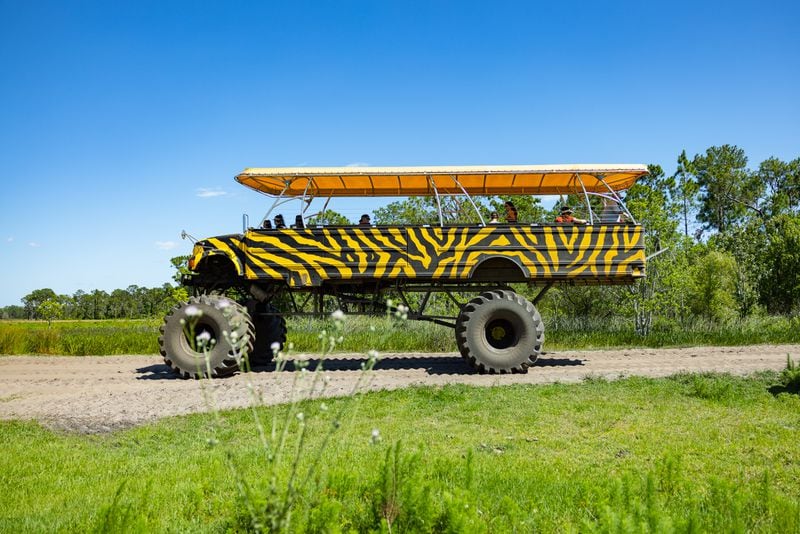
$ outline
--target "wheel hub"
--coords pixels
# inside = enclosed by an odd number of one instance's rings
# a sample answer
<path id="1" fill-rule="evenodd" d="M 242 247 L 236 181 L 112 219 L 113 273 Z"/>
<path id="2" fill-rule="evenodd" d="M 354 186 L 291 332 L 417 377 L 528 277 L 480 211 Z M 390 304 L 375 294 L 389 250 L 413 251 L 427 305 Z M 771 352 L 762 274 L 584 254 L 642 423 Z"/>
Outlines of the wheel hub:
<path id="1" fill-rule="evenodd" d="M 485 328 L 486 339 L 489 345 L 496 349 L 506 349 L 514 345 L 518 342 L 516 330 L 510 320 L 502 318 L 497 318 L 488 322 Z"/>

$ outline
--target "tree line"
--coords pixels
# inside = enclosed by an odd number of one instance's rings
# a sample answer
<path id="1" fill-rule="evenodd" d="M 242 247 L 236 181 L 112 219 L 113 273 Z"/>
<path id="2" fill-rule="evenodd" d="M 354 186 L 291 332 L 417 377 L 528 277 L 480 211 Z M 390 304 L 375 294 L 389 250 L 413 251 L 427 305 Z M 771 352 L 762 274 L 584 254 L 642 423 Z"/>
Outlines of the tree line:
<path id="1" fill-rule="evenodd" d="M 649 172 L 625 193 L 625 202 L 635 219 L 644 225 L 648 276 L 631 287 L 557 287 L 540 304 L 549 320 L 582 318 L 630 320 L 638 333 L 645 335 L 658 325 L 686 325 L 700 318 L 716 324 L 738 318 L 771 314 L 800 316 L 800 157 L 787 162 L 773 157 L 750 169 L 744 150 L 734 145 L 714 146 L 690 158 L 684 151 L 678 156 L 676 172 L 668 176 L 659 165 L 649 165 Z M 38 289 L 22 299 L 23 305 L 0 308 L 0 318 L 46 318 L 55 316 L 78 319 L 135 318 L 161 316 L 186 295 L 185 290 L 168 283 L 159 288 L 130 287 L 107 292 L 98 290 L 58 296 L 50 289 Z M 475 223 L 474 206 L 463 197 L 441 196 L 439 206 L 432 197 L 415 197 L 391 203 L 374 211 L 376 224 L 437 224 L 440 210 L 447 223 Z M 552 222 L 561 206 L 567 203 L 581 215 L 581 197 L 565 197 L 550 209 L 545 209 L 537 196 L 513 196 L 521 222 Z M 483 197 L 472 199 L 487 219 L 491 210 L 503 214 L 504 197 Z M 328 209 L 309 224 L 348 224 L 346 217 Z M 178 273 L 185 269 L 185 256 L 171 260 Z M 519 288 L 532 294 L 537 288 Z"/>
<path id="2" fill-rule="evenodd" d="M 61 319 L 137 319 L 164 316 L 178 301 L 187 299 L 186 290 L 168 283 L 159 287 L 149 288 L 132 285 L 124 289 L 116 289 L 110 292 L 96 289 L 88 292 L 79 290 L 71 295 L 59 295 L 49 288 L 37 289 L 22 298 L 22 305 L 13 305 L 0 308 L 0 319 L 42 319 L 46 320 Z"/>
<path id="3" fill-rule="evenodd" d="M 658 254 L 648 264 L 648 278 L 630 288 L 623 302 L 631 303 L 638 330 L 645 333 L 656 318 L 685 323 L 688 318 L 699 316 L 716 322 L 753 315 L 773 314 L 796 315 L 800 312 L 800 157 L 788 162 L 773 158 L 766 159 L 755 169 L 748 169 L 748 160 L 742 148 L 730 145 L 711 147 L 689 159 L 684 151 L 679 155 L 676 173 L 668 177 L 659 166 L 651 165 L 649 174 L 629 190 L 626 199 L 629 208 L 645 224 L 647 255 Z"/>

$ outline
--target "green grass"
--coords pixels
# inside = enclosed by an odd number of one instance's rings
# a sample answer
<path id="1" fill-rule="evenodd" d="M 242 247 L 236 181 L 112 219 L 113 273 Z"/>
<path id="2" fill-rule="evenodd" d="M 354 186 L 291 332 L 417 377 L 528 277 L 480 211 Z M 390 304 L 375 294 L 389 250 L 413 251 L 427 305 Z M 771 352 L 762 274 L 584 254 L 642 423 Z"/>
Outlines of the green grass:
<path id="1" fill-rule="evenodd" d="M 602 319 L 596 318 L 552 320 L 544 319 L 545 325 L 546 348 L 557 349 L 590 349 L 644 347 L 648 348 L 694 346 L 737 346 L 767 343 L 777 344 L 792 343 L 800 343 L 800 316 L 765 316 L 761 317 L 749 317 L 720 324 L 694 317 L 685 324 L 666 322 L 656 323 L 648 336 L 644 337 L 636 334 L 630 320 L 619 318 Z"/>
<path id="2" fill-rule="evenodd" d="M 623 319 L 546 319 L 545 350 L 553 350 L 714 345 L 743 345 L 763 343 L 800 343 L 800 317 L 771 317 L 749 318 L 724 324 L 695 321 L 687 325 L 667 324 L 656 325 L 650 335 L 643 337 L 634 332 L 630 321 Z M 48 354 L 71 355 L 154 354 L 158 352 L 158 330 L 161 320 L 56 321 L 48 328 L 47 323 L 40 321 L 0 321 L 0 354 Z M 452 330 L 432 323 L 352 316 L 346 318 L 345 339 L 337 347 L 338 351 L 361 352 L 367 347 L 379 347 L 386 352 L 448 352 L 457 350 Z M 296 352 L 321 352 L 320 331 L 332 328 L 329 320 L 303 318 L 288 318 L 289 338 Z"/>
<path id="3" fill-rule="evenodd" d="M 326 400 L 329 409 L 322 413 L 319 400 L 302 404 L 309 437 L 299 457 L 301 470 L 310 463 L 338 405 L 349 402 L 350 414 L 325 451 L 323 465 L 302 492 L 291 516 L 293 531 L 378 531 L 407 532 L 558 532 L 581 531 L 649 532 L 800 531 L 800 448 L 800 398 L 795 394 L 771 394 L 781 375 L 767 372 L 747 379 L 721 375 L 684 375 L 666 379 L 593 380 L 580 385 L 421 388 L 365 394 L 356 401 Z M 246 485 L 257 512 L 266 495 L 265 456 L 258 439 L 251 411 L 225 412 L 216 430 L 209 414 L 174 418 L 152 425 L 106 435 L 57 435 L 32 423 L 0 422 L 0 531 L 88 531 L 92 530 L 217 531 L 246 529 L 250 523 L 240 496 L 240 484 Z M 267 421 L 286 406 L 256 411 Z M 375 445 L 369 438 L 379 428 L 382 440 Z M 279 485 L 288 473 L 288 465 L 278 470 Z M 291 431 L 288 444 L 291 451 L 298 433 Z"/>
<path id="4" fill-rule="evenodd" d="M 144 354 L 153 354 L 158 352 L 158 330 L 161 320 L 144 320 L 55 321 L 49 326 L 45 321 L 0 321 L 0 354 L 31 354 L 80 356 L 85 355 Z"/>

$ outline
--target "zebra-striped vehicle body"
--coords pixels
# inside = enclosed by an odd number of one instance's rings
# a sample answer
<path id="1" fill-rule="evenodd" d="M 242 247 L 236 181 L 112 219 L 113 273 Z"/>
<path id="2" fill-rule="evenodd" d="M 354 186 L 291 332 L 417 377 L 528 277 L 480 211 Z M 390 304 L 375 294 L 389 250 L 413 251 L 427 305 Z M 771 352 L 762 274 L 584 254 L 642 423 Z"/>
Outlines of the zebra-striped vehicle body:
<path id="1" fill-rule="evenodd" d="M 631 283 L 644 275 L 644 248 L 641 226 L 629 224 L 577 225 L 504 225 L 439 227 L 421 226 L 349 226 L 270 230 L 249 230 L 244 234 L 217 237 L 198 242 L 193 252 L 189 268 L 203 273 L 205 262 L 227 260 L 229 273 L 243 282 L 283 282 L 290 288 L 318 287 L 328 283 L 370 281 L 421 281 L 454 282 L 477 281 L 550 283 L 609 284 Z"/>
<path id="2" fill-rule="evenodd" d="M 183 282 L 194 290 L 190 300 L 175 307 L 166 317 L 159 342 L 165 362 L 183 376 L 223 376 L 237 371 L 245 354 L 253 364 L 267 364 L 287 339 L 285 315 L 323 315 L 337 309 L 347 313 L 381 313 L 394 311 L 408 319 L 429 321 L 454 328 L 459 353 L 477 371 L 493 373 L 524 372 L 535 363 L 544 343 L 544 325 L 536 306 L 553 285 L 631 284 L 645 276 L 644 232 L 623 203 L 620 194 L 649 171 L 644 165 L 513 165 L 509 166 L 249 168 L 235 177 L 240 183 L 274 199 L 257 228 L 248 227 L 247 216 L 242 233 L 211 237 L 195 243 Z M 321 219 L 332 197 L 401 197 L 425 196 L 435 199 L 438 225 L 366 225 L 308 226 L 311 221 Z M 582 204 L 588 220 L 571 218 L 572 207 L 561 205 L 562 219 L 576 224 L 527 222 L 518 224 L 487 224 L 484 209 L 473 197 L 487 197 L 486 203 L 505 202 L 508 222 L 518 220 L 511 198 L 522 195 L 564 195 Z M 474 208 L 474 225 L 447 224 L 441 196 L 457 197 Z M 278 208 L 300 200 L 294 227 L 287 228 Z M 534 297 L 511 282 L 542 286 Z M 317 213 L 309 208 L 317 201 L 325 201 Z M 465 303 L 465 293 L 478 294 Z M 438 292 L 450 299 L 430 298 Z M 603 208 L 598 218 L 593 210 Z"/>

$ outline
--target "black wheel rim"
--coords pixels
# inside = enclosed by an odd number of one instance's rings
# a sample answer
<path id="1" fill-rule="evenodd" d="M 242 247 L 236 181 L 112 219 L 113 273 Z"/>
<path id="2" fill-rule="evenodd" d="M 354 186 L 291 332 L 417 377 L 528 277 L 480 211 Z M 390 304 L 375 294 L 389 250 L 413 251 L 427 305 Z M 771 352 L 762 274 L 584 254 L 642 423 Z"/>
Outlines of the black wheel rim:
<path id="1" fill-rule="evenodd" d="M 500 350 L 509 348 L 517 344 L 518 340 L 517 330 L 512 322 L 504 318 L 498 318 L 487 322 L 485 329 L 485 335 L 487 343 L 492 347 Z"/>

